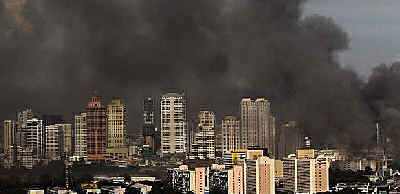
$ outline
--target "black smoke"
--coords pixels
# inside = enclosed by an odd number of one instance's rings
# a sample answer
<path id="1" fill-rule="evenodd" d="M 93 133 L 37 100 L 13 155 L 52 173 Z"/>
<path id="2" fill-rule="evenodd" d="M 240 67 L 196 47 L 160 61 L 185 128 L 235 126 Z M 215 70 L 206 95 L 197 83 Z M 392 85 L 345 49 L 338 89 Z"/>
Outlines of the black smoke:
<path id="1" fill-rule="evenodd" d="M 0 61 L 1 119 L 13 118 L 17 110 L 30 106 L 36 111 L 47 113 L 61 113 L 70 117 L 72 112 L 82 111 L 88 98 L 95 92 L 109 100 L 112 96 L 122 96 L 128 104 L 131 131 L 141 128 L 141 103 L 144 96 L 158 96 L 164 92 L 180 90 L 187 94 L 191 116 L 204 107 L 216 112 L 219 117 L 228 114 L 238 114 L 240 97 L 249 96 L 267 96 L 272 102 L 273 110 L 280 121 L 296 119 L 313 139 L 315 143 L 337 145 L 362 145 L 368 141 L 374 130 L 375 116 L 366 102 L 362 91 L 363 83 L 354 72 L 341 67 L 336 58 L 338 53 L 348 48 L 349 39 L 345 31 L 331 19 L 323 16 L 312 16 L 303 18 L 302 11 L 303 0 L 151 0 L 40 0 L 22 1 L 22 9 L 11 12 L 6 0 L 0 2 Z"/>
<path id="2" fill-rule="evenodd" d="M 374 68 L 370 77 L 367 83 L 363 89 L 363 93 L 367 101 L 377 120 L 380 124 L 382 132 L 382 138 L 381 143 L 386 144 L 389 150 L 393 152 L 396 156 L 400 156 L 400 151 L 398 148 L 400 145 L 397 139 L 400 138 L 400 92 L 398 89 L 400 86 L 400 62 L 396 62 L 392 64 L 382 64 Z"/>

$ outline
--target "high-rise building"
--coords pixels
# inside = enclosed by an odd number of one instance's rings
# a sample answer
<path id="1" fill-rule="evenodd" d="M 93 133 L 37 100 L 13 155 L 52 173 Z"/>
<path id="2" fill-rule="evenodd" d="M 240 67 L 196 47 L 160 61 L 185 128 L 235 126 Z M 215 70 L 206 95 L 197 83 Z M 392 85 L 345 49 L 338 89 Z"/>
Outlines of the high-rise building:
<path id="1" fill-rule="evenodd" d="M 244 98 L 241 102 L 241 138 L 240 136 L 241 142 L 240 146 L 245 149 L 248 147 L 259 146 L 257 147 L 268 148 L 271 153 L 274 153 L 275 149 L 275 128 L 274 124 L 275 120 L 271 113 L 270 106 L 270 102 L 263 98 L 259 98 L 255 100 L 255 101 L 249 98 Z"/>
<path id="2" fill-rule="evenodd" d="M 187 131 L 186 108 L 186 102 L 184 94 L 169 93 L 162 96 L 160 101 L 161 109 L 161 150 L 162 154 L 182 154 L 186 153 L 187 145 Z"/>
<path id="3" fill-rule="evenodd" d="M 284 158 L 283 161 L 283 182 L 284 190 L 296 193 L 309 193 L 311 194 L 316 193 L 316 159 L 306 159 L 288 158 Z"/>
<path id="4" fill-rule="evenodd" d="M 145 145 L 149 145 L 152 150 L 155 151 L 156 146 L 156 142 L 155 113 L 155 105 L 154 100 L 150 97 L 148 97 L 144 99 L 143 108 L 143 131 L 144 143 Z"/>
<path id="5" fill-rule="evenodd" d="M 290 154 L 295 154 L 297 149 L 301 148 L 303 146 L 304 134 L 300 128 L 298 126 L 295 121 L 291 121 L 285 123 L 279 128 L 277 142 L 278 147 L 278 151 L 277 155 L 279 158 L 283 158 L 288 156 Z"/>
<path id="6" fill-rule="evenodd" d="M 241 102 L 241 134 L 240 140 L 241 140 L 240 144 L 240 148 L 245 149 L 249 146 L 254 146 L 259 142 L 256 142 L 257 136 L 256 130 L 257 124 L 257 112 L 254 101 L 252 99 L 248 98 L 244 98 Z"/>
<path id="7" fill-rule="evenodd" d="M 319 193 L 320 191 L 321 193 L 330 191 L 329 190 L 329 162 L 327 159 L 323 158 L 319 159 L 316 159 L 315 181 L 316 188 L 315 190 Z"/>
<path id="8" fill-rule="evenodd" d="M 52 160 L 57 160 L 61 159 L 61 155 L 60 147 L 62 135 L 60 132 L 60 128 L 58 126 L 54 125 L 49 125 L 45 127 L 45 138 L 46 136 L 45 142 L 46 158 Z"/>
<path id="9" fill-rule="evenodd" d="M 33 156 L 32 149 L 28 147 L 22 148 L 24 147 L 18 146 L 12 146 L 11 149 L 13 154 L 10 155 L 10 159 L 12 162 L 12 166 L 17 168 L 22 167 L 28 169 L 32 169 L 33 167 Z"/>
<path id="10" fill-rule="evenodd" d="M 274 160 L 265 156 L 261 156 L 256 159 L 247 159 L 245 163 L 245 168 L 246 180 L 245 178 L 246 186 L 246 194 L 275 194 L 275 175 Z"/>
<path id="11" fill-rule="evenodd" d="M 23 129 L 25 146 L 32 149 L 33 157 L 35 159 L 40 159 L 44 157 L 44 152 L 45 146 L 44 148 L 45 140 L 42 138 L 44 137 L 43 133 L 45 133 L 43 123 L 43 121 L 36 118 L 33 118 L 26 121 L 26 124 Z"/>
<path id="12" fill-rule="evenodd" d="M 215 157 L 222 157 L 223 155 L 223 153 L 224 139 L 222 130 L 221 125 L 215 127 Z"/>
<path id="13" fill-rule="evenodd" d="M 63 117 L 62 115 L 50 114 L 45 114 L 41 116 L 41 118 L 43 121 L 43 127 L 45 131 L 46 129 L 46 127 L 52 125 L 60 123 L 64 123 Z M 43 133 L 44 144 L 45 148 L 47 147 L 46 144 L 47 143 L 46 138 L 46 133 Z M 47 152 L 46 154 L 47 149 L 44 149 L 44 155 L 47 156 Z"/>
<path id="14" fill-rule="evenodd" d="M 82 114 L 75 115 L 74 119 L 75 123 L 74 130 L 74 139 L 75 143 L 74 147 L 74 155 L 81 158 L 86 158 L 87 156 L 87 122 L 86 117 L 87 119 L 87 114 L 85 113 L 80 113 Z"/>
<path id="15" fill-rule="evenodd" d="M 127 124 L 127 114 L 126 107 L 122 100 L 118 98 L 114 98 L 111 102 L 107 107 L 107 145 L 106 156 L 108 159 L 123 160 L 127 160 L 129 153 L 128 143 Z"/>
<path id="16" fill-rule="evenodd" d="M 283 164 L 282 160 L 275 160 L 275 178 L 278 180 L 282 180 L 283 176 Z"/>
<path id="17" fill-rule="evenodd" d="M 199 118 L 197 129 L 197 131 L 194 136 L 194 140 L 191 151 L 192 153 L 195 158 L 204 159 L 214 159 L 215 157 L 215 116 L 213 112 L 209 111 L 201 111 L 198 115 L 198 120 Z"/>
<path id="18" fill-rule="evenodd" d="M 74 140 L 73 139 L 73 135 L 72 124 L 64 123 L 62 124 L 54 124 L 58 127 L 61 134 L 61 140 L 60 149 L 62 156 L 63 157 L 67 157 L 72 156 L 73 152 L 73 144 Z"/>
<path id="19" fill-rule="evenodd" d="M 101 97 L 96 96 L 91 98 L 86 108 L 87 139 L 86 144 L 87 142 L 87 152 L 89 160 L 104 160 L 106 152 L 107 142 L 106 140 L 107 136 L 107 129 L 106 131 L 107 126 L 106 108 L 102 104 Z"/>
<path id="20" fill-rule="evenodd" d="M 26 127 L 26 124 L 28 120 L 33 118 L 34 115 L 31 109 L 27 109 L 17 113 L 17 128 L 21 129 Z"/>
<path id="21" fill-rule="evenodd" d="M 15 121 L 11 120 L 5 120 L 3 123 L 3 145 L 4 153 L 6 153 L 8 155 L 10 152 L 10 147 L 14 145 L 15 141 L 15 134 L 16 130 Z"/>
<path id="22" fill-rule="evenodd" d="M 209 192 L 209 168 L 201 167 L 197 167 L 199 168 L 195 168 L 195 194 L 208 194 Z"/>
<path id="23" fill-rule="evenodd" d="M 112 148 L 122 148 L 127 146 L 127 119 L 126 108 L 125 103 L 124 105 L 121 99 L 114 98 L 111 102 L 107 107 L 107 141 L 107 147 Z"/>
<path id="24" fill-rule="evenodd" d="M 230 169 L 228 171 L 228 194 L 244 194 L 245 188 L 245 180 L 244 169 L 242 165 L 235 165 Z"/>
<path id="25" fill-rule="evenodd" d="M 256 120 L 257 125 L 256 128 L 256 137 L 254 145 L 263 147 L 264 148 L 268 148 L 270 152 L 274 151 L 272 146 L 274 142 L 273 136 L 272 121 L 273 123 L 270 107 L 270 102 L 263 98 L 259 98 L 255 100 L 256 112 L 257 119 Z"/>
<path id="26" fill-rule="evenodd" d="M 268 138 L 268 147 L 270 150 L 271 156 L 277 158 L 278 148 L 277 137 L 276 122 L 276 118 L 274 116 L 270 116 L 269 119 L 269 128 L 268 133 L 269 131 Z"/>
<path id="27" fill-rule="evenodd" d="M 16 132 L 15 137 L 15 141 L 16 145 L 21 146 L 25 146 L 26 142 L 25 141 L 26 139 L 24 131 L 24 128 L 26 128 L 27 122 L 28 120 L 33 118 L 34 115 L 31 109 L 27 109 L 17 113 Z"/>
<path id="28" fill-rule="evenodd" d="M 222 127 L 223 145 L 222 147 L 223 153 L 227 153 L 231 151 L 240 149 L 241 148 L 240 143 L 240 122 L 236 117 L 230 116 L 226 116 L 222 121 Z"/>

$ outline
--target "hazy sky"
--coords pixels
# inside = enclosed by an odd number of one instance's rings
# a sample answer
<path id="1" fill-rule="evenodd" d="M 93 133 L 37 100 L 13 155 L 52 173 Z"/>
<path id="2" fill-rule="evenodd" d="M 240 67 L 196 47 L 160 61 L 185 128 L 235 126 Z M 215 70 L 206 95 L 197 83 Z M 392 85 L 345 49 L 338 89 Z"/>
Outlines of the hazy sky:
<path id="1" fill-rule="evenodd" d="M 349 34 L 351 39 L 351 49 L 343 53 L 341 57 L 343 64 L 351 66 L 365 77 L 370 71 L 372 67 L 384 62 L 390 62 L 396 59 L 400 59 L 400 21 L 399 23 L 400 14 L 399 10 L 400 6 L 400 0 L 309 0 L 305 7 L 305 15 L 318 14 L 333 17 L 337 23 L 341 25 Z"/>

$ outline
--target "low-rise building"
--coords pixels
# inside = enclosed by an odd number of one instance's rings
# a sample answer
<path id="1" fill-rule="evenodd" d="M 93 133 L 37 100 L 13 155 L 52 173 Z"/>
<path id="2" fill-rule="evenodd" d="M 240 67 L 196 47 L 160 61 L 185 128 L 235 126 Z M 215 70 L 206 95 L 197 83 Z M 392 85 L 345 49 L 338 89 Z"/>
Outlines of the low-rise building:
<path id="1" fill-rule="evenodd" d="M 27 194 L 45 194 L 45 190 L 43 189 L 28 189 L 27 192 Z"/>
<path id="2" fill-rule="evenodd" d="M 157 180 L 156 177 L 131 177 L 131 182 L 141 182 L 145 181 L 150 182 L 155 182 Z"/>
<path id="3" fill-rule="evenodd" d="M 233 151 L 226 153 L 223 154 L 223 160 L 224 164 L 227 169 L 231 168 L 235 165 L 243 165 L 245 161 L 247 154 L 247 150 L 236 150 L 234 151 Z"/>
<path id="4" fill-rule="evenodd" d="M 205 194 L 209 193 L 209 182 L 210 178 L 209 173 L 209 168 L 207 167 L 197 167 L 193 170 L 189 170 L 189 167 L 186 165 L 182 165 L 178 168 L 168 169 L 169 178 L 169 182 L 172 183 L 172 188 L 178 192 L 183 193 L 193 192 L 197 194 Z"/>
<path id="5" fill-rule="evenodd" d="M 53 187 L 55 188 L 50 188 L 47 190 L 47 194 L 77 194 L 77 192 L 72 191 L 68 189 L 59 187 Z"/>
<path id="6" fill-rule="evenodd" d="M 131 187 L 131 188 L 135 193 L 140 194 L 147 194 L 151 192 L 152 190 L 152 186 L 147 185 L 138 183 L 137 183 L 132 186 Z"/>
<path id="7" fill-rule="evenodd" d="M 127 147 L 120 147 L 116 148 L 107 148 L 106 151 L 106 157 L 107 159 L 118 160 L 128 160 L 129 156 L 129 148 Z"/>
<path id="8" fill-rule="evenodd" d="M 126 189 L 127 188 L 123 188 L 120 186 L 105 186 L 101 188 L 101 194 L 124 194 Z"/>

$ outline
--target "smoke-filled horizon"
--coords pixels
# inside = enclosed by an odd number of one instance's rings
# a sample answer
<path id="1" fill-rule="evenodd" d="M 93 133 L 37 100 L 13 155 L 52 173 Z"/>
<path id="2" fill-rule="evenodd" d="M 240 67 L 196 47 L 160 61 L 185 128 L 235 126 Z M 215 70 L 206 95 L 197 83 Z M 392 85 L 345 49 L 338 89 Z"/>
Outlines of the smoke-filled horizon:
<path id="1" fill-rule="evenodd" d="M 0 78 L 1 102 L 0 119 L 14 119 L 16 111 L 30 107 L 36 112 L 51 114 L 62 114 L 70 118 L 73 113 L 83 111 L 90 96 L 95 93 L 104 97 L 105 104 L 114 96 L 120 96 L 127 104 L 129 116 L 129 130 L 141 129 L 143 97 L 148 96 L 157 97 L 166 92 L 184 91 L 188 100 L 188 110 L 192 119 L 200 109 L 206 108 L 215 112 L 220 120 L 223 115 L 238 115 L 240 99 L 244 97 L 266 96 L 271 102 L 273 111 L 279 121 L 296 120 L 313 139 L 315 143 L 327 145 L 368 145 L 373 132 L 376 115 L 367 102 L 361 89 L 363 85 L 356 73 L 341 67 L 336 58 L 337 53 L 348 48 L 349 40 L 346 32 L 331 19 L 323 16 L 302 17 L 303 0 L 271 0 L 267 1 L 249 0 L 112 0 L 76 1 L 66 0 L 5 0 L 0 3 Z"/>

